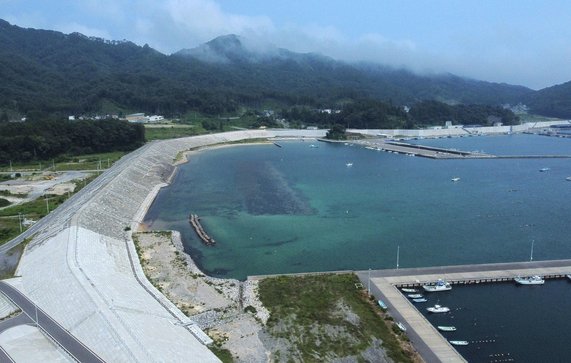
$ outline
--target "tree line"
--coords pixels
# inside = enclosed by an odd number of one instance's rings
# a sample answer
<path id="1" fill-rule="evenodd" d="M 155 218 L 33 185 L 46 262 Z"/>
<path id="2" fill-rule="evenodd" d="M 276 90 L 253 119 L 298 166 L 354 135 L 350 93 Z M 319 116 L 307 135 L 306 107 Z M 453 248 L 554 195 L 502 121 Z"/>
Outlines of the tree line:
<path id="1" fill-rule="evenodd" d="M 70 154 L 74 155 L 115 151 L 125 151 L 132 150 L 142 145 L 145 140 L 144 127 L 139 124 L 133 124 L 123 121 L 110 119 L 97 121 L 75 121 L 43 120 L 29 121 L 22 123 L 0 123 L 0 163 L 4 163 L 19 161 L 23 162 L 37 160 L 47 160 L 63 154 Z"/>

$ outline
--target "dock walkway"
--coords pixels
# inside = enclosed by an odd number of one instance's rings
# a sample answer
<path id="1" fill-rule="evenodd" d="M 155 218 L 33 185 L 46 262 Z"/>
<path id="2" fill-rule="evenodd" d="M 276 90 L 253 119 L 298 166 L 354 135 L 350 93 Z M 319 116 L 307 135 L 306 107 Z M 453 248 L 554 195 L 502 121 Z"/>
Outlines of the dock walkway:
<path id="1" fill-rule="evenodd" d="M 539 275 L 545 278 L 559 278 L 571 273 L 571 260 L 547 261 L 452 266 L 420 268 L 361 271 L 356 272 L 364 286 L 369 286 L 369 275 L 371 292 L 377 299 L 381 299 L 387 304 L 390 313 L 396 321 L 401 321 L 408 327 L 407 334 L 415 347 L 427 363 L 438 362 L 467 362 L 398 289 L 400 287 L 409 287 L 418 286 L 435 281 L 440 278 L 453 284 L 471 284 L 506 281 L 511 281 L 518 276 L 524 276 Z"/>

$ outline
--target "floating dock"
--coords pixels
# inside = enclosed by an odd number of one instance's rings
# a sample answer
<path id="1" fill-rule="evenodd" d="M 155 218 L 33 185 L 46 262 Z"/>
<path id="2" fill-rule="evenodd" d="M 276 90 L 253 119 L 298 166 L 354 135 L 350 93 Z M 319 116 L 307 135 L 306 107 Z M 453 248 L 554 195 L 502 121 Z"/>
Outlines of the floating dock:
<path id="1" fill-rule="evenodd" d="M 208 246 L 216 245 L 216 241 L 205 232 L 200 222 L 200 218 L 195 214 L 190 214 L 189 217 L 189 222 L 203 243 Z"/>
<path id="2" fill-rule="evenodd" d="M 434 282 L 438 279 L 443 279 L 454 285 L 458 285 L 513 281 L 515 277 L 538 275 L 547 279 L 552 278 L 562 278 L 567 274 L 571 274 L 571 260 L 547 261 L 452 266 L 421 268 L 361 271 L 356 272 L 364 286 L 369 286 L 369 275 L 371 292 L 377 299 L 382 299 L 388 307 L 388 311 L 395 320 L 405 322 L 409 327 L 407 334 L 416 349 L 427 363 L 438 362 L 467 362 L 438 331 L 398 289 L 402 287 L 415 287 Z M 443 292 L 436 292 L 433 294 L 440 294 Z"/>

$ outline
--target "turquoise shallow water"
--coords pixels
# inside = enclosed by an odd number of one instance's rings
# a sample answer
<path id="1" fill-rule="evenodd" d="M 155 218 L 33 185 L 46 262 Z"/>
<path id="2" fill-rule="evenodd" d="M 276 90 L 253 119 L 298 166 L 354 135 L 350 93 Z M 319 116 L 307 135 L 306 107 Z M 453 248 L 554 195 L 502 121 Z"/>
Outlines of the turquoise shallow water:
<path id="1" fill-rule="evenodd" d="M 534 260 L 571 258 L 571 223 L 571 183 L 564 178 L 571 175 L 571 159 L 471 160 L 435 160 L 378 152 L 340 144 L 315 143 L 319 148 L 310 147 L 309 142 L 282 142 L 282 149 L 271 145 L 238 146 L 202 152 L 191 156 L 189 163 L 182 165 L 172 185 L 162 190 L 147 215 L 147 222 L 154 229 L 176 229 L 181 231 L 187 250 L 205 272 L 217 276 L 244 279 L 247 275 L 347 269 L 390 268 L 395 267 L 397 246 L 400 246 L 400 267 L 410 267 L 528 260 L 532 239 L 535 243 Z M 501 154 L 571 154 L 571 140 L 528 135 L 426 140 L 417 141 L 426 144 Z M 214 248 L 202 245 L 190 227 L 187 216 L 190 212 L 198 214 L 207 232 L 219 242 Z M 451 182 L 451 177 L 461 177 L 458 183 Z M 550 172 L 538 171 L 549 166 Z"/>

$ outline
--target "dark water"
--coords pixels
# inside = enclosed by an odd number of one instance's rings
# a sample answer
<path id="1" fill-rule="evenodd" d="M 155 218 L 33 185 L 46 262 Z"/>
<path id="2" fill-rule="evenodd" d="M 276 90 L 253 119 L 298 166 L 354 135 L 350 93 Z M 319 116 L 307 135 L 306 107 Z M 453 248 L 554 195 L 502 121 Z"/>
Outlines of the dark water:
<path id="1" fill-rule="evenodd" d="M 275 273 L 395 267 L 397 246 L 400 246 L 400 267 L 407 267 L 519 261 L 528 259 L 532 239 L 535 243 L 534 260 L 571 258 L 571 183 L 564 178 L 571 175 L 571 159 L 465 160 L 434 160 L 373 151 L 362 148 L 314 142 L 320 147 L 311 149 L 308 142 L 282 142 L 282 149 L 271 145 L 241 146 L 203 152 L 192 156 L 190 162 L 181 166 L 173 185 L 162 190 L 146 217 L 152 228 L 180 229 L 187 249 L 203 270 L 211 275 L 243 279 L 248 275 Z M 529 135 L 422 140 L 426 144 L 508 154 L 571 154 L 571 140 Z M 191 229 L 187 219 L 190 212 L 198 214 L 206 231 L 218 241 L 215 247 L 203 246 Z M 451 182 L 451 177 L 461 177 L 458 183 Z M 538 171 L 549 166 L 550 172 Z"/>
<path id="2" fill-rule="evenodd" d="M 447 340 L 466 340 L 470 345 L 454 347 L 470 362 L 527 362 L 532 363 L 571 362 L 571 315 L 569 308 L 571 301 L 571 283 L 563 279 L 546 281 L 545 285 L 529 286 L 518 286 L 513 283 L 503 283 L 462 286 L 454 286 L 452 291 L 429 294 L 427 303 L 416 305 L 434 326 L 442 325 L 455 326 L 458 331 L 441 333 Z M 449 307 L 452 312 L 444 314 L 430 314 L 424 309 L 437 303 Z"/>

